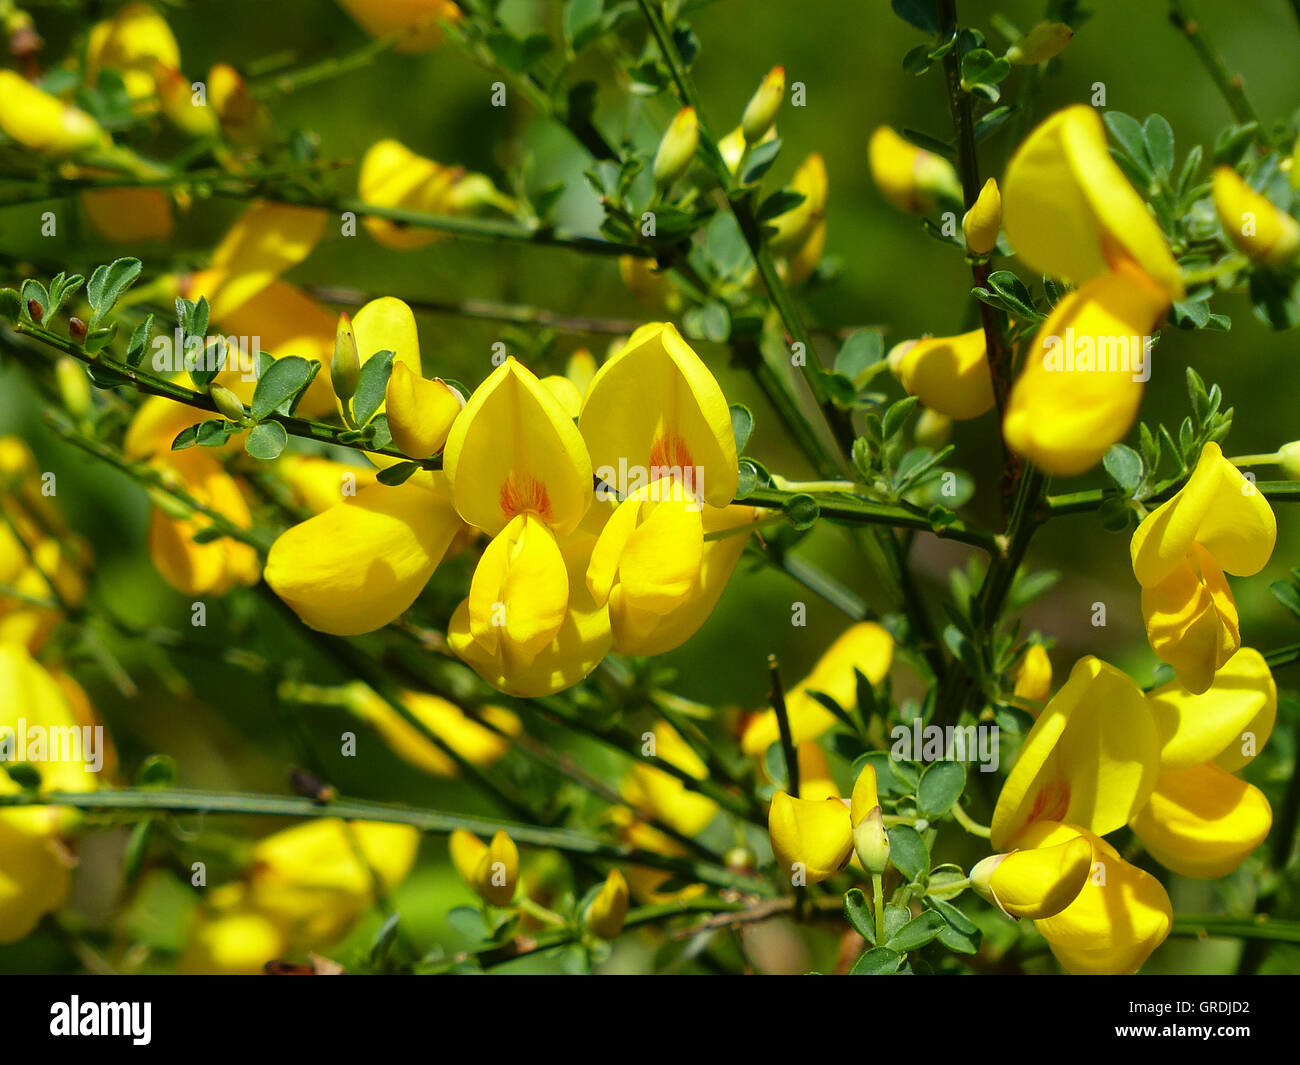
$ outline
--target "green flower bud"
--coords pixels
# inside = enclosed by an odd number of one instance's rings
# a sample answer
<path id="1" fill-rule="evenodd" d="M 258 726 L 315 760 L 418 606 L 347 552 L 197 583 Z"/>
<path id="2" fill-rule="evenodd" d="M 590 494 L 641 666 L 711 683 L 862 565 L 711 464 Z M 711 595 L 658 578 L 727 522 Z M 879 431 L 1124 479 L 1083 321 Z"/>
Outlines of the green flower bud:
<path id="1" fill-rule="evenodd" d="M 231 421 L 242 424 L 246 418 L 246 412 L 242 401 L 229 389 L 224 386 L 214 382 L 209 386 L 209 393 L 218 411 L 225 417 Z"/>
<path id="2" fill-rule="evenodd" d="M 337 324 L 335 346 L 331 366 L 331 380 L 335 394 L 340 400 L 347 401 L 355 395 L 359 382 L 361 367 L 357 346 L 350 317 L 345 313 L 341 313 Z"/>
<path id="3" fill-rule="evenodd" d="M 1284 476 L 1290 480 L 1300 480 L 1300 441 L 1295 441 L 1285 445 L 1279 449 L 1279 464 Z"/>
<path id="4" fill-rule="evenodd" d="M 694 158 L 698 145 L 698 121 L 694 107 L 684 107 L 675 116 L 659 145 L 653 164 L 653 175 L 656 185 L 666 189 L 687 172 Z"/>
<path id="5" fill-rule="evenodd" d="M 864 868 L 873 875 L 883 874 L 889 863 L 890 843 L 883 824 L 883 813 L 879 805 L 872 808 L 853 830 L 854 849 Z"/>
<path id="6" fill-rule="evenodd" d="M 1074 30 L 1064 23 L 1045 21 L 1035 26 L 1030 32 L 1011 45 L 1004 57 L 1012 64 L 1021 65 L 1032 65 L 1043 62 L 1056 56 L 1063 50 L 1073 37 Z"/>
<path id="7" fill-rule="evenodd" d="M 785 90 L 785 67 L 777 66 L 770 71 L 749 101 L 743 113 L 741 124 L 744 138 L 747 144 L 752 145 L 760 142 L 771 128 L 775 121 L 783 99 Z"/>

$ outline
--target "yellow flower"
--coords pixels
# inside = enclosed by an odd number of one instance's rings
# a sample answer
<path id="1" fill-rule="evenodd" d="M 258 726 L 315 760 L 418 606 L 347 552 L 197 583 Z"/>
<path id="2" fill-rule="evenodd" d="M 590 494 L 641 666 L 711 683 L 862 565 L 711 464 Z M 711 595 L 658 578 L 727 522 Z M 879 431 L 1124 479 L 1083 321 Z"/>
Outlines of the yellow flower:
<path id="1" fill-rule="evenodd" d="M 264 572 L 267 583 L 310 627 L 336 635 L 357 635 L 383 627 L 408 609 L 425 586 L 462 525 L 451 504 L 444 476 L 432 474 L 425 478 L 418 474 L 400 486 L 371 485 L 282 534 L 271 547 Z"/>
<path id="2" fill-rule="evenodd" d="M 155 94 L 155 64 L 175 72 L 181 65 L 179 47 L 167 23 L 149 4 L 129 3 L 120 8 L 112 18 L 97 23 L 91 28 L 87 44 L 85 75 L 88 84 L 95 85 L 101 69 L 112 69 L 122 74 L 128 94 L 135 101 Z"/>
<path id="3" fill-rule="evenodd" d="M 441 22 L 453 23 L 460 18 L 460 10 L 454 0 L 339 0 L 340 5 L 373 37 L 383 37 L 402 31 L 410 31 L 402 35 L 395 47 L 398 52 L 410 53 L 430 50 L 439 44 L 443 37 Z"/>
<path id="4" fill-rule="evenodd" d="M 252 585 L 259 579 L 259 562 L 256 550 L 251 545 L 223 536 L 205 543 L 195 542 L 196 534 L 212 525 L 212 520 L 198 513 L 185 517 L 174 517 L 155 507 L 151 513 L 148 541 L 151 560 L 164 580 L 182 594 L 195 597 L 225 595 L 235 584 Z M 151 463 L 166 475 L 173 478 L 198 502 L 220 513 L 236 526 L 247 529 L 252 526 L 251 512 L 238 484 L 223 468 L 218 460 L 198 447 L 157 456 Z"/>
<path id="5" fill-rule="evenodd" d="M 249 901 L 247 886 L 239 881 L 210 890 L 205 899 L 192 914 L 185 948 L 177 963 L 177 973 L 199 975 L 250 975 L 263 973 L 268 962 L 279 958 L 288 951 L 289 941 L 283 922 L 255 908 Z"/>
<path id="6" fill-rule="evenodd" d="M 995 248 L 1001 223 L 1002 207 L 1001 195 L 995 179 L 990 178 L 983 187 L 975 203 L 963 217 L 962 226 L 968 250 L 977 256 L 989 255 Z"/>
<path id="7" fill-rule="evenodd" d="M 652 167 L 654 180 L 657 186 L 666 189 L 687 172 L 693 161 L 698 145 L 698 118 L 693 107 L 688 106 L 682 108 L 673 118 L 658 147 Z"/>
<path id="8" fill-rule="evenodd" d="M 955 420 L 964 420 L 978 417 L 994 406 L 992 378 L 987 358 L 986 338 L 982 328 L 953 337 L 927 337 L 897 345 L 890 353 L 889 362 L 909 395 L 917 395 L 925 406 Z"/>
<path id="9" fill-rule="evenodd" d="M 475 569 L 468 596 L 454 615 L 447 634 L 451 648 L 491 683 L 514 693 L 545 694 L 576 682 L 593 668 L 608 646 L 606 613 L 573 579 L 604 519 L 603 506 L 591 513 L 592 487 L 591 461 L 581 435 L 551 391 L 511 356 L 476 390 L 454 424 L 444 448 L 444 470 L 452 488 L 454 505 L 464 521 L 493 537 Z"/>
<path id="10" fill-rule="evenodd" d="M 0 644 L 0 762 L 24 758 L 40 773 L 43 790 L 81 792 L 93 790 L 117 761 L 106 741 L 94 751 L 103 758 L 96 773 L 93 753 L 82 743 L 83 727 L 99 725 L 83 692 L 70 677 L 52 674 L 34 660 L 26 649 L 14 644 Z M 70 886 L 70 869 L 75 863 L 59 837 L 78 820 L 70 807 L 31 806 L 0 810 L 0 944 L 24 938 L 44 915 L 64 906 Z M 18 792 L 19 786 L 0 767 L 0 794 Z"/>
<path id="11" fill-rule="evenodd" d="M 0 584 L 36 602 L 0 594 L 0 642 L 19 644 L 34 652 L 42 646 L 63 615 L 55 600 L 52 582 L 61 600 L 74 606 L 80 604 L 85 594 L 84 568 L 90 563 L 90 546 L 69 530 L 62 516 L 43 493 L 35 459 L 24 441 L 15 436 L 0 437 L 0 503 L 12 523 L 0 523 Z"/>
<path id="12" fill-rule="evenodd" d="M 13 71 L 0 69 L 0 131 L 24 147 L 52 155 L 68 155 L 94 148 L 104 149 L 110 145 L 109 136 L 90 115 L 39 89 Z"/>
<path id="13" fill-rule="evenodd" d="M 1092 870 L 1092 848 L 1085 836 L 1075 835 L 1060 842 L 1047 845 L 1029 843 L 1025 848 L 984 858 L 971 869 L 972 889 L 1011 917 L 1037 919 L 1056 916 L 1077 898 Z M 1035 822 L 1033 833 L 1046 831 L 1051 822 Z"/>
<path id="14" fill-rule="evenodd" d="M 453 423 L 464 405 L 464 398 L 456 390 L 439 379 L 429 380 L 415 373 L 406 364 L 396 363 L 393 368 L 387 387 L 385 402 L 389 428 L 394 442 L 403 453 L 414 459 L 426 458 L 438 452 L 443 446 Z"/>
<path id="15" fill-rule="evenodd" d="M 1235 870 L 1266 836 L 1271 826 L 1271 807 L 1261 791 L 1231 774 L 1250 762 L 1267 741 L 1277 716 L 1277 690 L 1264 657 L 1252 648 L 1242 648 L 1218 671 L 1209 690 L 1196 695 L 1174 680 L 1147 695 L 1161 736 L 1161 773 L 1149 801 L 1131 820 L 1132 827 L 1152 856 L 1171 870 L 1192 878 L 1217 878 Z"/>
<path id="16" fill-rule="evenodd" d="M 1046 703 L 1051 694 L 1052 667 L 1048 651 L 1042 644 L 1034 643 L 1029 646 L 1016 672 L 1013 690 L 1013 696 L 1036 703 Z"/>
<path id="17" fill-rule="evenodd" d="M 467 172 L 461 167 L 447 167 L 413 152 L 395 139 L 377 141 L 368 149 L 362 161 L 359 179 L 359 197 L 365 202 L 379 207 L 398 208 L 434 214 L 459 215 L 477 214 L 489 206 L 510 212 L 514 206 L 485 176 Z M 426 246 L 441 236 L 433 230 L 410 227 L 376 217 L 367 217 L 364 224 L 376 241 L 391 249 L 406 250 Z"/>
<path id="18" fill-rule="evenodd" d="M 1271 266 L 1283 266 L 1293 261 L 1300 250 L 1300 222 L 1249 186 L 1235 170 L 1226 165 L 1215 168 L 1212 181 L 1213 199 L 1220 222 L 1231 241 L 1250 257 Z"/>
<path id="19" fill-rule="evenodd" d="M 626 654 L 660 653 L 684 642 L 707 617 L 743 547 L 745 533 L 706 542 L 706 531 L 734 528 L 752 519 L 753 508 L 728 506 L 738 486 L 738 465 L 729 407 L 713 375 L 671 324 L 653 323 L 637 329 L 624 348 L 598 370 L 584 398 L 579 423 L 601 482 L 625 495 L 606 524 L 592 554 L 585 582 L 596 603 L 609 605 L 615 647 Z"/>
<path id="20" fill-rule="evenodd" d="M 1177 264 L 1154 217 L 1109 154 L 1103 122 L 1094 108 L 1077 104 L 1055 113 L 1033 130 L 1009 162 L 1002 185 L 1003 219 L 1006 233 L 1018 257 L 1036 271 L 1081 285 L 1118 267 L 1125 260 L 1132 262 L 1172 299 L 1182 298 L 1184 290 Z"/>
<path id="21" fill-rule="evenodd" d="M 404 879 L 414 863 L 419 843 L 419 830 L 407 825 L 320 818 L 286 829 L 261 840 L 253 847 L 245 875 L 249 886 L 249 902 L 258 911 L 282 922 L 289 931 L 289 941 L 299 949 L 324 946 L 342 934 L 374 901 L 376 890 L 387 892 Z"/>
<path id="22" fill-rule="evenodd" d="M 960 183 L 952 166 L 948 161 L 906 141 L 887 125 L 874 130 L 869 143 L 869 163 L 873 180 L 885 199 L 898 209 L 910 212 L 928 212 L 940 202 L 951 201 L 960 202 L 962 195 Z"/>
<path id="23" fill-rule="evenodd" d="M 773 250 L 785 257 L 785 273 L 791 284 L 799 284 L 810 276 L 820 260 L 826 239 L 826 209 L 828 197 L 828 179 L 824 161 L 820 153 L 812 153 L 801 164 L 791 181 L 790 189 L 804 196 L 803 202 L 767 223 L 777 231 L 769 240 Z"/>
<path id="24" fill-rule="evenodd" d="M 813 692 L 825 695 L 842 707 L 856 706 L 857 700 L 857 682 L 855 671 L 860 671 L 875 686 L 888 674 L 892 661 L 894 642 L 888 631 L 874 622 L 861 622 L 843 632 L 823 655 L 810 674 L 786 692 L 785 701 L 794 743 L 799 747 L 805 740 L 814 739 L 835 725 L 836 717 L 814 697 Z M 742 749 L 749 757 L 761 757 L 770 745 L 779 739 L 779 727 L 774 710 L 769 709 L 750 719 L 742 739 Z"/>
<path id="25" fill-rule="evenodd" d="M 1185 295 L 1179 269 L 1155 219 L 1109 155 L 1102 121 L 1093 108 L 1079 105 L 1058 112 L 1034 129 L 1009 163 L 1002 186 L 1004 229 L 1018 256 L 1037 271 L 1075 283 L 1080 287 L 1064 296 L 1038 330 L 1010 396 L 1003 426 L 1006 443 L 1050 474 L 1073 475 L 1089 470 L 1132 426 L 1150 368 L 1149 338 L 1173 301 Z"/>
<path id="26" fill-rule="evenodd" d="M 1127 862 L 1104 839 L 1076 825 L 1038 821 L 1022 834 L 1020 843 L 1027 848 L 1055 848 L 1081 837 L 1091 845 L 1091 873 L 1071 903 L 1055 914 L 1034 922 L 1060 964 L 1072 975 L 1135 973 L 1167 936 L 1172 926 L 1172 910 L 1167 893 L 1156 878 Z"/>
<path id="27" fill-rule="evenodd" d="M 256 203 L 243 212 L 220 241 L 209 262 L 209 269 L 195 277 L 188 295 L 195 300 L 205 295 L 210 305 L 210 321 L 224 324 L 231 314 L 308 256 L 322 237 L 327 219 L 326 212 L 320 209 L 273 203 Z M 331 315 L 329 330 L 332 345 L 334 321 Z M 283 328 L 287 331 L 296 328 L 287 322 Z"/>
<path id="28" fill-rule="evenodd" d="M 491 905 L 508 906 L 514 897 L 519 875 L 519 856 L 516 846 L 504 830 L 498 830 L 488 845 L 467 831 L 458 829 L 453 832 L 450 839 L 450 849 L 453 865 L 467 885 Z"/>
<path id="29" fill-rule="evenodd" d="M 999 852 L 1018 844 L 1018 838 L 1032 821 L 1067 822 L 1100 835 L 1124 826 L 1149 797 L 1158 776 L 1160 743 L 1154 717 L 1140 689 L 1127 675 L 1092 656 L 1078 660 L 1065 684 L 1048 703 L 1025 739 L 1015 763 L 1004 784 L 993 814 L 991 844 Z"/>
<path id="30" fill-rule="evenodd" d="M 1011 63 L 1018 65 L 1033 65 L 1043 62 L 1060 54 L 1072 39 L 1074 31 L 1069 25 L 1060 22 L 1044 21 L 1034 26 L 1029 32 L 1015 41 L 1005 54 L 1005 58 Z"/>
<path id="31" fill-rule="evenodd" d="M 275 138 L 270 116 L 263 104 L 253 97 L 245 81 L 233 67 L 225 63 L 217 63 L 210 69 L 208 77 L 208 100 L 218 116 L 223 136 L 232 144 L 241 148 L 255 150 L 265 146 Z"/>
<path id="32" fill-rule="evenodd" d="M 592 931 L 599 937 L 607 940 L 615 938 L 622 930 L 629 906 L 629 887 L 621 871 L 611 870 L 600 890 L 592 901 L 587 911 L 587 922 Z"/>
<path id="33" fill-rule="evenodd" d="M 321 457 L 285 452 L 275 463 L 276 472 L 283 479 L 296 503 L 314 514 L 321 513 L 338 503 L 355 495 L 357 491 L 376 483 L 376 472 L 374 468 L 335 461 Z"/>
<path id="34" fill-rule="evenodd" d="M 517 715 L 498 707 L 483 706 L 478 713 L 491 728 L 468 715 L 455 704 L 432 694 L 409 691 L 402 693 L 402 702 L 412 715 L 461 757 L 473 766 L 486 767 L 495 763 L 509 748 L 509 737 L 518 735 L 523 729 Z M 370 689 L 363 685 L 358 687 L 353 707 L 356 713 L 376 728 L 390 748 L 405 761 L 435 776 L 453 778 L 460 772 L 456 762 L 393 709 L 389 704 Z"/>
<path id="35" fill-rule="evenodd" d="M 850 822 L 853 828 L 853 838 L 855 852 L 864 869 L 874 875 L 883 874 L 889 864 L 890 850 L 890 841 L 884 827 L 881 807 L 879 800 L 875 768 L 869 764 L 864 764 L 854 785 L 850 802 Z"/>
<path id="36" fill-rule="evenodd" d="M 611 811 L 610 820 L 617 827 L 620 839 L 627 845 L 638 850 L 670 857 L 683 857 L 688 853 L 682 845 L 656 828 L 648 824 L 627 807 L 616 807 Z M 662 885 L 676 878 L 675 874 L 656 868 L 644 866 L 630 866 L 625 872 L 631 894 L 639 901 L 650 904 L 678 901 L 698 897 L 706 891 L 703 884 L 692 884 L 673 891 L 660 891 Z"/>
<path id="37" fill-rule="evenodd" d="M 1246 576 L 1259 572 L 1270 558 L 1276 539 L 1276 519 L 1266 499 L 1223 455 L 1217 443 L 1207 443 L 1189 480 L 1175 495 L 1145 518 L 1133 535 L 1130 547 L 1134 572 L 1142 589 L 1142 609 L 1153 651 L 1174 668 L 1184 686 L 1196 693 L 1209 688 L 1215 673 L 1241 646 L 1236 605 L 1223 573 Z"/>
<path id="38" fill-rule="evenodd" d="M 637 763 L 622 783 L 622 797 L 633 807 L 687 836 L 695 836 L 710 824 L 718 812 L 718 806 L 712 799 L 688 788 L 683 781 L 655 765 Z M 673 727 L 660 720 L 653 728 L 654 755 L 697 780 L 709 779 L 706 765 Z"/>
<path id="39" fill-rule="evenodd" d="M 849 807 L 839 798 L 817 800 L 796 798 L 783 791 L 776 791 L 769 810 L 769 836 L 774 856 L 783 875 L 800 885 L 822 882 L 845 866 L 853 852 L 854 839 Z"/>

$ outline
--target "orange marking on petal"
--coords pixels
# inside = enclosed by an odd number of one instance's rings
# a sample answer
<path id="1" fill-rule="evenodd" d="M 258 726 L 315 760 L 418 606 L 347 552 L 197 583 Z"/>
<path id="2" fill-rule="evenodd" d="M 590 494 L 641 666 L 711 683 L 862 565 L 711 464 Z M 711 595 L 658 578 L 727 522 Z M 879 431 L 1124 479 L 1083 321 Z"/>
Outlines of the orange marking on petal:
<path id="1" fill-rule="evenodd" d="M 683 438 L 675 433 L 657 436 L 651 447 L 650 456 L 650 477 L 652 481 L 664 476 L 681 473 L 694 465 L 691 453 Z"/>
<path id="2" fill-rule="evenodd" d="M 518 478 L 512 473 L 503 484 L 500 492 L 499 503 L 503 513 L 508 519 L 523 513 L 533 513 L 548 523 L 552 520 L 551 504 L 544 484 L 532 475 L 525 474 Z"/>

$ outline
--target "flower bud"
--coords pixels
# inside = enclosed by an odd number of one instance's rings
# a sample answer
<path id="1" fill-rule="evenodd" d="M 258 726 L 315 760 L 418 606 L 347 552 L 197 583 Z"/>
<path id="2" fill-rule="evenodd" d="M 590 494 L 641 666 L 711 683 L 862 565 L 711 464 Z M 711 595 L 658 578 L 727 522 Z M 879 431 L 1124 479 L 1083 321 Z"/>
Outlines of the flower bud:
<path id="1" fill-rule="evenodd" d="M 0 130 L 24 147 L 54 155 L 70 154 L 93 148 L 107 148 L 111 143 L 108 135 L 91 115 L 41 90 L 13 71 L 0 70 Z"/>
<path id="2" fill-rule="evenodd" d="M 673 119 L 658 148 L 653 164 L 653 178 L 658 187 L 665 190 L 686 173 L 692 162 L 698 146 L 698 120 L 694 108 L 689 106 L 681 109 Z"/>
<path id="3" fill-rule="evenodd" d="M 1046 648 L 1041 644 L 1034 643 L 1028 648 L 1015 675 L 1014 696 L 1039 703 L 1046 703 L 1051 694 L 1052 672 L 1052 665 Z"/>
<path id="4" fill-rule="evenodd" d="M 32 298 L 27 301 L 27 311 L 33 322 L 39 325 L 42 321 L 44 316 L 44 308 L 38 300 Z"/>
<path id="5" fill-rule="evenodd" d="M 1220 222 L 1231 241 L 1251 258 L 1271 266 L 1281 266 L 1292 262 L 1300 251 L 1300 222 L 1249 186 L 1234 169 L 1221 165 L 1214 172 L 1212 181 L 1213 199 Z"/>
<path id="6" fill-rule="evenodd" d="M 350 317 L 345 313 L 340 313 L 336 331 L 335 346 L 330 368 L 331 380 L 335 394 L 341 400 L 349 400 L 354 396 L 358 387 L 361 367 L 356 342 Z"/>
<path id="7" fill-rule="evenodd" d="M 75 343 L 82 344 L 86 340 L 88 333 L 88 327 L 84 320 L 76 316 L 72 316 L 69 320 L 68 327 L 69 336 Z"/>
<path id="8" fill-rule="evenodd" d="M 616 869 L 610 872 L 604 884 L 589 906 L 587 913 L 587 922 L 594 934 L 605 940 L 614 939 L 622 930 L 629 906 L 629 890 L 626 880 L 621 872 Z"/>
<path id="9" fill-rule="evenodd" d="M 1005 54 L 1006 61 L 1018 65 L 1034 65 L 1045 61 L 1054 57 L 1063 51 L 1073 37 L 1074 31 L 1070 26 L 1059 22 L 1044 21 L 1035 26 L 1031 31 L 1012 44 Z"/>
<path id="10" fill-rule="evenodd" d="M 1073 902 L 1083 888 L 1091 872 L 1093 855 L 1090 843 L 1084 836 L 1076 836 L 1055 846 L 1031 847 L 1009 853 L 992 855 L 977 863 L 970 873 L 971 888 L 981 897 L 1014 918 L 1044 919 L 1058 914 Z"/>
<path id="11" fill-rule="evenodd" d="M 176 128 L 188 136 L 196 139 L 218 136 L 220 129 L 217 113 L 209 106 L 205 99 L 201 102 L 196 101 L 194 90 L 189 80 L 180 72 L 155 61 L 153 65 L 153 75 L 161 113 Z"/>
<path id="12" fill-rule="evenodd" d="M 246 418 L 246 412 L 242 402 L 229 388 L 214 382 L 209 387 L 209 393 L 218 411 L 229 420 L 241 424 Z"/>
<path id="13" fill-rule="evenodd" d="M 913 212 L 931 210 L 939 201 L 961 201 L 961 187 L 955 171 L 949 161 L 907 142 L 888 126 L 876 128 L 869 142 L 869 161 L 873 179 L 880 191 L 890 203 L 902 210 Z"/>
<path id="14" fill-rule="evenodd" d="M 453 864 L 464 881 L 481 897 L 492 905 L 505 906 L 512 901 L 518 881 L 519 859 L 517 848 L 504 830 L 499 830 L 488 845 L 466 830 L 455 830 L 450 838 L 450 851 Z"/>
<path id="15" fill-rule="evenodd" d="M 234 68 L 224 63 L 218 63 L 210 69 L 208 77 L 209 100 L 218 117 L 222 132 L 231 143 L 243 148 L 258 148 L 273 140 L 274 132 L 270 116 L 263 104 L 253 97 L 245 81 Z"/>
<path id="16" fill-rule="evenodd" d="M 952 432 L 953 419 L 929 407 L 923 409 L 917 419 L 913 437 L 917 444 L 937 451 L 948 443 Z"/>
<path id="17" fill-rule="evenodd" d="M 882 809 L 876 805 L 856 826 L 853 833 L 854 849 L 864 868 L 873 875 L 883 874 L 889 864 L 890 842 L 884 827 Z"/>
<path id="18" fill-rule="evenodd" d="M 783 66 L 776 66 L 770 71 L 749 101 L 743 113 L 741 124 L 744 138 L 748 145 L 753 145 L 761 141 L 776 120 L 785 92 L 785 70 Z"/>
<path id="19" fill-rule="evenodd" d="M 962 226 L 968 250 L 975 255 L 988 255 L 995 248 L 1001 223 L 1002 206 L 1000 193 L 996 181 L 990 178 L 983 187 L 975 203 L 963 218 Z"/>
<path id="20" fill-rule="evenodd" d="M 386 412 L 393 441 L 402 452 L 412 459 L 424 459 L 440 451 L 455 419 L 465 404 L 465 399 L 457 391 L 438 379 L 429 380 L 417 375 L 405 363 L 394 363 L 386 392 Z"/>
<path id="21" fill-rule="evenodd" d="M 1283 446 L 1279 451 L 1280 466 L 1284 476 L 1290 480 L 1300 480 L 1300 441 L 1294 441 Z"/>
<path id="22" fill-rule="evenodd" d="M 88 375 L 78 360 L 70 356 L 63 356 L 57 362 L 55 368 L 56 381 L 65 408 L 76 418 L 84 418 L 91 408 L 91 399 Z"/>

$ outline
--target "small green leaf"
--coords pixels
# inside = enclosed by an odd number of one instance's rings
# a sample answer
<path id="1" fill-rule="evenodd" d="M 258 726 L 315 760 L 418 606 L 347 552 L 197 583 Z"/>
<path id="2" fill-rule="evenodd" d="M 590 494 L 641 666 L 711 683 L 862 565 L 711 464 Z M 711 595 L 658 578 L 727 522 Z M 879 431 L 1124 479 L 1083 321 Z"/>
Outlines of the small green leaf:
<path id="1" fill-rule="evenodd" d="M 917 801 L 919 810 L 930 820 L 936 819 L 948 811 L 961 795 L 966 783 L 966 772 L 962 763 L 955 761 L 938 761 L 929 765 L 921 776 L 918 786 Z"/>
<path id="2" fill-rule="evenodd" d="M 107 315 L 140 275 L 142 264 L 138 258 L 126 257 L 117 259 L 111 264 L 99 267 L 93 272 L 87 287 L 87 298 L 94 312 L 89 324 L 92 329 Z"/>
<path id="3" fill-rule="evenodd" d="M 801 531 L 809 529 L 816 523 L 820 515 L 820 509 L 816 499 L 809 495 L 801 493 L 793 496 L 786 500 L 783 506 L 784 513 L 794 528 Z"/>
<path id="4" fill-rule="evenodd" d="M 245 451 L 254 458 L 263 461 L 269 461 L 278 457 L 288 442 L 288 435 L 283 425 L 278 422 L 263 422 L 251 428 L 245 441 Z"/>
<path id="5" fill-rule="evenodd" d="M 850 971 L 850 975 L 890 975 L 896 973 L 901 963 L 901 956 L 893 950 L 885 947 L 876 947 L 866 952 L 859 958 Z"/>
<path id="6" fill-rule="evenodd" d="M 19 319 L 23 305 L 19 292 L 12 287 L 0 288 L 0 317 L 11 322 L 15 322 Z"/>
<path id="7" fill-rule="evenodd" d="M 888 939 L 887 948 L 901 953 L 917 949 L 932 941 L 941 933 L 946 925 L 944 918 L 934 910 L 925 910 L 906 924 Z"/>
<path id="8" fill-rule="evenodd" d="M 873 330 L 859 330 L 847 337 L 836 355 L 833 365 L 834 371 L 855 382 L 861 373 L 880 362 L 884 355 L 883 339 L 880 334 Z"/>
<path id="9" fill-rule="evenodd" d="M 911 825 L 892 825 L 887 831 L 890 842 L 890 862 L 910 881 L 916 881 L 928 872 L 930 864 L 928 851 L 921 836 Z"/>
<path id="10" fill-rule="evenodd" d="M 381 483 L 388 486 L 395 486 L 403 483 L 421 469 L 421 463 L 412 461 L 406 461 L 397 463 L 378 472 L 376 479 Z"/>
<path id="11" fill-rule="evenodd" d="M 1142 479 L 1144 470 L 1141 456 L 1133 449 L 1123 444 L 1114 444 L 1103 456 L 1103 465 L 1107 473 L 1120 488 L 1130 495 L 1136 490 Z"/>
<path id="12" fill-rule="evenodd" d="M 385 349 L 373 354 L 362 366 L 357 389 L 352 401 L 353 416 L 357 424 L 364 426 L 369 422 L 385 399 L 388 382 L 391 375 L 394 352 Z"/>
<path id="13" fill-rule="evenodd" d="M 1168 121 L 1158 114 L 1153 114 L 1147 118 L 1143 127 L 1144 141 L 1147 154 L 1160 177 L 1166 179 L 1172 174 L 1175 154 L 1174 147 L 1174 134 Z"/>
<path id="14" fill-rule="evenodd" d="M 1279 580 L 1272 582 L 1269 586 L 1270 591 L 1277 600 L 1300 619 L 1300 592 L 1294 584 Z"/>
<path id="15" fill-rule="evenodd" d="M 315 373 L 312 362 L 297 356 L 287 356 L 272 363 L 259 377 L 250 407 L 251 418 L 259 422 L 278 409 L 287 414 L 291 412 L 297 399 L 313 380 Z"/>
<path id="16" fill-rule="evenodd" d="M 875 934 L 874 919 L 863 891 L 857 888 L 852 888 L 844 895 L 844 908 L 846 917 L 853 928 L 870 943 L 875 944 Z"/>
<path id="17" fill-rule="evenodd" d="M 737 454 L 742 453 L 752 433 L 753 427 L 753 416 L 749 409 L 742 404 L 731 404 L 730 409 L 731 419 Z"/>
<path id="18" fill-rule="evenodd" d="M 775 161 L 782 145 L 781 139 L 777 137 L 754 146 L 749 153 L 742 176 L 742 184 L 751 184 L 759 181 Z"/>

